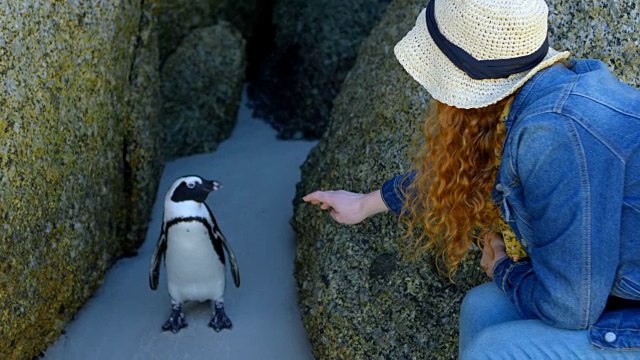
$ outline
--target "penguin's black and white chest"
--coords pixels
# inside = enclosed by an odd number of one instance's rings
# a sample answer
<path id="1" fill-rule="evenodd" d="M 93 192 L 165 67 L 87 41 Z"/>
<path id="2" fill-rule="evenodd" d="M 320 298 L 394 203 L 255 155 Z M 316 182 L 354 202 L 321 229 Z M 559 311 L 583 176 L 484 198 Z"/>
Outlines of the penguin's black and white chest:
<path id="1" fill-rule="evenodd" d="M 165 256 L 165 264 L 166 268 L 169 294 L 173 300 L 180 302 L 193 300 L 194 301 L 217 300 L 222 299 L 225 287 L 225 267 L 214 247 L 213 235 L 204 218 L 192 218 L 181 221 L 175 221 L 167 229 L 167 246 Z"/>

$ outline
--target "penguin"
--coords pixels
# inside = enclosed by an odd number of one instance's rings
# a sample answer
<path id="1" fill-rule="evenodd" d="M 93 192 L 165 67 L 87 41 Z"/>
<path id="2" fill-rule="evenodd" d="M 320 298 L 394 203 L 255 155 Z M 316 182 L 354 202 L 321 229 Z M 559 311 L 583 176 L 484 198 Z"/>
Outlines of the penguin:
<path id="1" fill-rule="evenodd" d="M 161 262 L 164 257 L 169 296 L 170 294 L 172 307 L 170 316 L 162 327 L 163 331 L 171 331 L 175 333 L 188 326 L 182 307 L 183 303 L 190 301 L 210 301 L 215 305 L 209 325 L 217 332 L 232 328 L 232 323 L 225 313 L 224 309 L 225 273 L 226 269 L 224 248 L 228 254 L 233 278 L 236 288 L 240 285 L 239 268 L 234 254 L 227 240 L 221 231 L 211 210 L 205 202 L 209 193 L 220 188 L 221 184 L 216 181 L 203 179 L 199 176 L 192 175 L 182 177 L 175 180 L 165 195 L 163 220 L 160 235 L 151 260 L 149 275 L 149 284 L 152 291 L 157 289 Z"/>

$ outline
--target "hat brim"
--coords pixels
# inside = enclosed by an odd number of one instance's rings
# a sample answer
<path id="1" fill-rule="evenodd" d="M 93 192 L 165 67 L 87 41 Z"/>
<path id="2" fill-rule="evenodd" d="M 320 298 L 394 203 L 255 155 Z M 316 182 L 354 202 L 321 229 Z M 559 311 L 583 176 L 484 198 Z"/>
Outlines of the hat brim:
<path id="1" fill-rule="evenodd" d="M 433 98 L 448 105 L 463 109 L 480 108 L 496 103 L 514 92 L 535 74 L 539 71 L 552 65 L 559 60 L 568 58 L 571 54 L 567 51 L 559 52 L 550 47 L 544 59 L 533 68 L 527 71 L 511 75 L 507 78 L 479 80 L 474 79 L 458 68 L 442 53 L 432 39 L 426 26 L 425 9 L 418 16 L 414 27 L 394 48 L 394 52 L 399 62 L 410 75 L 427 90 Z"/>

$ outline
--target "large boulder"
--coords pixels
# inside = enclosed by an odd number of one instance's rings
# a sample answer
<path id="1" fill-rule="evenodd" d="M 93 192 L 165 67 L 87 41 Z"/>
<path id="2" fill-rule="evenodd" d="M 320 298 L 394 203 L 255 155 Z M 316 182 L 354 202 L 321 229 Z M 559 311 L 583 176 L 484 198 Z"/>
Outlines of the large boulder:
<path id="1" fill-rule="evenodd" d="M 149 2 L 132 1 L 108 5 L 79 2 L 59 4 L 51 2 L 9 2 L 0 7 L 0 109 L 0 303 L 0 359 L 32 358 L 58 337 L 68 320 L 97 287 L 103 274 L 116 258 L 133 248 L 143 239 L 126 236 L 127 231 L 140 232 L 146 223 L 162 164 L 158 160 L 159 139 L 155 137 L 158 86 L 157 56 L 149 46 L 155 46 L 148 36 L 151 22 Z"/>
<path id="2" fill-rule="evenodd" d="M 163 111 L 160 115 L 165 143 L 163 148 L 165 159 L 214 150 L 221 141 L 229 136 L 234 126 L 245 76 L 246 60 L 246 40 L 254 38 L 257 25 L 265 13 L 270 2 L 257 0 L 157 0 L 154 10 L 157 15 L 155 30 L 158 37 L 161 72 L 162 104 Z"/>
<path id="3" fill-rule="evenodd" d="M 393 214 L 375 216 L 356 226 L 341 226 L 313 206 L 297 202 L 293 222 L 298 238 L 295 274 L 298 283 L 303 320 L 317 358 L 453 358 L 457 348 L 456 340 L 459 305 L 466 291 L 483 281 L 476 257 L 470 258 L 458 272 L 455 284 L 437 275 L 431 255 L 413 261 L 406 258 L 404 252 L 403 230 Z M 343 84 L 340 93 L 335 100 L 329 129 L 302 167 L 302 178 L 297 190 L 298 197 L 317 189 L 345 189 L 358 192 L 369 192 L 379 188 L 385 180 L 409 169 L 407 158 L 420 125 L 424 119 L 429 96 L 402 68 L 393 55 L 393 47 L 412 26 L 425 2 L 418 0 L 396 0 L 390 4 L 383 18 L 360 48 L 358 59 Z"/>
<path id="4" fill-rule="evenodd" d="M 356 226 L 341 226 L 314 206 L 301 202 L 300 197 L 317 189 L 342 189 L 359 192 L 369 192 L 379 188 L 384 181 L 407 170 L 431 98 L 403 69 L 393 55 L 393 47 L 412 27 L 419 12 L 426 5 L 424 0 L 393 0 L 383 18 L 360 48 L 358 58 L 335 100 L 329 128 L 302 167 L 302 178 L 298 186 L 293 223 L 298 239 L 295 269 L 303 320 L 317 358 L 426 359 L 456 359 L 457 353 L 459 310 L 461 301 L 468 289 L 488 280 L 478 268 L 478 253 L 473 253 L 463 262 L 453 282 L 438 275 L 432 255 L 428 254 L 414 261 L 404 256 L 404 229 L 392 213 L 375 216 Z M 636 0 L 616 1 L 618 17 L 610 15 L 612 5 L 550 2 L 553 27 L 560 27 L 569 22 L 568 31 L 553 28 L 551 42 L 556 48 L 570 48 L 585 56 L 606 54 L 608 63 L 622 79 L 637 86 L 638 60 L 633 56 L 639 48 L 632 38 L 637 31 L 638 8 L 633 6 Z"/>
<path id="5" fill-rule="evenodd" d="M 240 33 L 224 20 L 215 25 L 196 29 L 190 33 L 167 59 L 161 71 L 163 108 L 162 120 L 166 139 L 164 149 L 168 156 L 178 156 L 214 150 L 218 143 L 229 136 L 236 122 L 236 114 L 239 104 L 244 82 L 246 64 L 245 57 L 245 42 Z"/>
<path id="6" fill-rule="evenodd" d="M 299 137 L 312 138 L 319 138 L 326 129 L 333 101 L 347 73 L 354 63 L 359 45 L 368 35 L 371 29 L 382 16 L 389 0 L 355 0 L 351 1 L 335 0 L 276 0 L 273 16 L 276 34 L 272 53 L 260 74 L 250 87 L 250 96 L 254 104 L 256 114 L 267 119 L 283 138 Z"/>

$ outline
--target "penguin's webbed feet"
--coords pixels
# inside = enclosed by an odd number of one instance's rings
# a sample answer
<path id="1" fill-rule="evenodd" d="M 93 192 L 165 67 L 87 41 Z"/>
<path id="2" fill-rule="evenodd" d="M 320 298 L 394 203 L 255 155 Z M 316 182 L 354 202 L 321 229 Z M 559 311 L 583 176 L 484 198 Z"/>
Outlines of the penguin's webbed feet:
<path id="1" fill-rule="evenodd" d="M 222 302 L 215 301 L 215 309 L 214 314 L 210 322 L 209 321 L 209 326 L 213 328 L 217 333 L 224 329 L 232 329 L 232 322 L 227 316 L 224 310 L 224 306 Z"/>
<path id="2" fill-rule="evenodd" d="M 176 334 L 179 330 L 188 326 L 184 313 L 181 310 L 181 304 L 173 304 L 171 314 L 168 320 L 164 323 L 162 327 L 163 331 L 169 330 L 173 333 Z"/>

